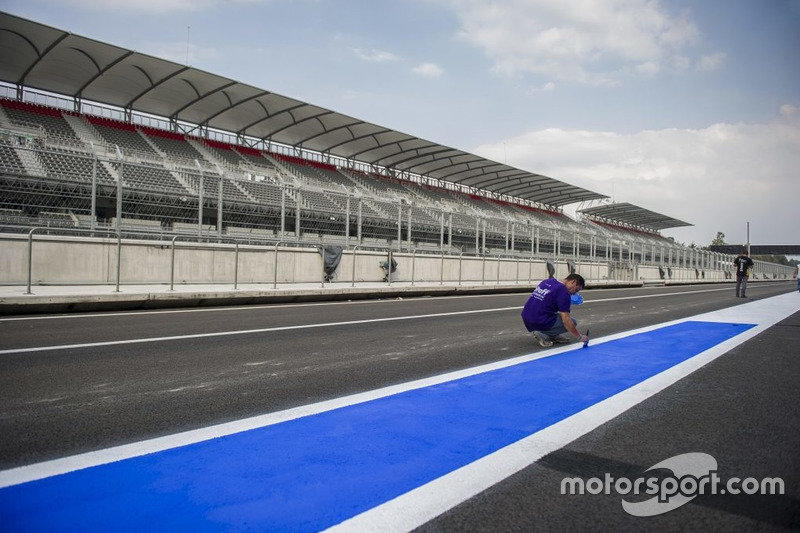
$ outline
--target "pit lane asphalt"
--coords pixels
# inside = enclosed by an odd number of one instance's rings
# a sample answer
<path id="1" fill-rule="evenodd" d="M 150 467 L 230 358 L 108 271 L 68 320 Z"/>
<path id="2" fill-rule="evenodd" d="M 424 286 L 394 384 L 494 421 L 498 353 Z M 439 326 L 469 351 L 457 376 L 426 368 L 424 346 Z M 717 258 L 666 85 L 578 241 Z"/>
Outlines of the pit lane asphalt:
<path id="1" fill-rule="evenodd" d="M 8 468 L 251 416 L 464 368 L 540 350 L 521 326 L 518 313 L 528 293 L 514 294 L 173 311 L 30 317 L 0 320 L 0 350 L 17 350 L 78 344 L 82 347 L 0 354 L 0 468 Z M 764 504 L 743 505 L 737 499 L 701 500 L 684 507 L 698 514 L 699 523 L 721 524 L 719 514 L 736 525 L 773 527 L 796 520 L 798 495 L 798 404 L 796 351 L 799 319 L 797 314 L 630 411 L 423 527 L 431 531 L 480 530 L 583 529 L 596 525 L 629 528 L 631 518 L 620 509 L 619 497 L 560 496 L 559 482 L 568 472 L 640 473 L 653 464 L 677 453 L 700 451 L 716 456 L 721 467 L 743 477 L 783 476 L 788 494 Z M 573 315 L 597 337 L 743 303 L 733 297 L 731 285 L 584 291 L 585 305 L 575 308 Z M 749 297 L 757 299 L 792 291 L 794 283 L 753 284 Z M 242 334 L 95 346 L 91 343 L 255 330 Z M 680 515 L 663 515 L 667 526 Z"/>

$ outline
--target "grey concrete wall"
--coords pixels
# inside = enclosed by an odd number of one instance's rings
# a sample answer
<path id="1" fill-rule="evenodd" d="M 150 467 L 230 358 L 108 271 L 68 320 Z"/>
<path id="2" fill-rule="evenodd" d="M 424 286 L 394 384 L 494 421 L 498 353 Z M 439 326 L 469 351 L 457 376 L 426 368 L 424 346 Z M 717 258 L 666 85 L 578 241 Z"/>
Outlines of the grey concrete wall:
<path id="1" fill-rule="evenodd" d="M 275 246 L 240 245 L 237 252 L 234 244 L 178 242 L 174 246 L 174 283 L 233 283 L 236 278 L 241 283 L 313 283 L 322 281 L 322 258 L 318 248 L 281 244 L 276 251 Z M 117 239 L 35 235 L 31 247 L 31 284 L 109 284 L 117 282 Z M 445 255 L 434 253 L 394 253 L 398 268 L 391 279 L 398 282 L 431 283 L 441 282 L 490 283 L 503 282 L 532 283 L 547 277 L 546 261 L 542 259 Z M 120 284 L 170 283 L 173 272 L 173 246 L 171 241 L 148 241 L 123 239 L 121 243 Z M 601 261 L 576 261 L 576 270 L 591 283 L 660 281 L 658 266 L 640 265 L 613 266 Z M 333 282 L 380 282 L 385 275 L 379 264 L 386 260 L 388 251 L 346 250 L 334 277 Z M 29 246 L 28 235 L 0 234 L 0 283 L 7 285 L 23 285 L 27 283 Z M 665 282 L 718 282 L 727 280 L 724 270 L 702 269 L 706 276 L 698 278 L 694 268 L 672 267 L 672 277 Z M 562 278 L 569 272 L 566 260 L 552 260 L 556 268 L 556 277 Z"/>

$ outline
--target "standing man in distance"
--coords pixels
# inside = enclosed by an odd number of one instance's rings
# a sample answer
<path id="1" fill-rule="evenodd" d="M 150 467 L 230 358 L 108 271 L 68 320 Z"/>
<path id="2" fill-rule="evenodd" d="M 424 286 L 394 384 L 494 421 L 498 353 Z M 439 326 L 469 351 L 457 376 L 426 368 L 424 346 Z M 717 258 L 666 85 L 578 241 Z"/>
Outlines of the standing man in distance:
<path id="1" fill-rule="evenodd" d="M 742 253 L 734 259 L 733 263 L 736 269 L 736 297 L 746 298 L 746 289 L 750 271 L 754 264 L 752 259 L 749 256 L 749 252 L 745 249 Z"/>
<path id="2" fill-rule="evenodd" d="M 585 287 L 585 279 L 578 274 L 570 274 L 565 279 L 560 281 L 554 278 L 549 278 L 542 281 L 531 294 L 523 309 L 521 316 L 526 329 L 531 332 L 542 347 L 552 346 L 553 342 L 565 343 L 570 341 L 565 335 L 568 331 L 577 340 L 585 342 L 589 339 L 577 330 L 577 321 L 570 316 L 571 296 L 577 293 Z"/>

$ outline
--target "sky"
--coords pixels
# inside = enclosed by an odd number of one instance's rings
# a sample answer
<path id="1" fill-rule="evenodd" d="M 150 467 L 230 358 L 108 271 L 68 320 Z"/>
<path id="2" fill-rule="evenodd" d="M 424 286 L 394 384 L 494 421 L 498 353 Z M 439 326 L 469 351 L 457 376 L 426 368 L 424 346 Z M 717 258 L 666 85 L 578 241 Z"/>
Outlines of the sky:
<path id="1" fill-rule="evenodd" d="M 800 0 L 283 0 L 0 0 L 0 10 L 94 39 L 191 66 L 389 128 L 582 187 L 694 225 L 662 231 L 682 243 L 706 246 L 722 231 L 728 244 L 745 243 L 748 232 L 752 244 L 800 244 Z"/>

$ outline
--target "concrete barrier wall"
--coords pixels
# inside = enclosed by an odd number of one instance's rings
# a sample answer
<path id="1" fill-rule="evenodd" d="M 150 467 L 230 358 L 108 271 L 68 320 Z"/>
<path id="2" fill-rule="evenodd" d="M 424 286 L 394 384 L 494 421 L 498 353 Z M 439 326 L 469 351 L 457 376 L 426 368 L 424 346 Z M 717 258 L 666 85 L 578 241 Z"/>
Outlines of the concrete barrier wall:
<path id="1" fill-rule="evenodd" d="M 239 245 L 238 249 L 232 244 L 175 242 L 165 241 L 123 240 L 121 240 L 120 284 L 169 283 L 174 275 L 174 283 L 218 284 L 223 283 L 308 283 L 322 282 L 322 258 L 319 248 L 285 244 L 265 246 Z M 432 253 L 393 253 L 398 265 L 391 281 L 423 283 L 447 282 L 484 283 L 507 282 L 532 283 L 547 277 L 546 259 L 464 256 Z M 114 284 L 117 276 L 117 239 L 35 235 L 32 244 L 32 284 Z M 345 251 L 333 278 L 333 282 L 381 282 L 385 273 L 380 265 L 387 260 L 388 251 L 355 249 Z M 577 272 L 584 276 L 590 284 L 615 281 L 637 283 L 661 280 L 658 266 L 642 265 L 611 265 L 605 261 L 575 261 Z M 25 285 L 28 279 L 28 235 L 0 235 L 0 283 L 7 285 Z M 666 282 L 718 282 L 732 279 L 722 270 L 716 270 L 672 267 Z M 569 272 L 567 260 L 551 260 L 556 268 L 555 276 L 563 279 Z"/>

